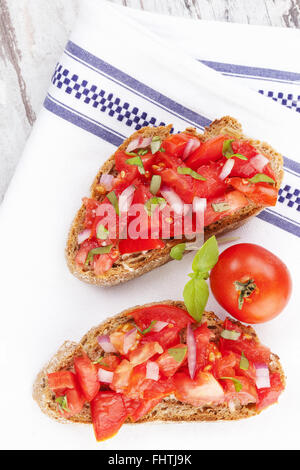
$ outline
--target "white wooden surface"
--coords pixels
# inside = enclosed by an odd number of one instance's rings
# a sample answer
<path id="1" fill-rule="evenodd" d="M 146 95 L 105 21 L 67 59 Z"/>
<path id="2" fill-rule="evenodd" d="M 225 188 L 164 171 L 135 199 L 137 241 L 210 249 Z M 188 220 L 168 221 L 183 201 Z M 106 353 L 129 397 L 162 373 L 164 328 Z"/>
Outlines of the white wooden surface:
<path id="1" fill-rule="evenodd" d="M 21 154 L 27 137 L 41 107 L 53 69 L 63 49 L 77 14 L 79 0 L 0 0 L 0 176 L 0 203 L 8 185 Z M 200 19 L 288 27 L 300 27 L 300 0 L 110 0 L 110 1 L 131 7 L 168 14 Z"/>

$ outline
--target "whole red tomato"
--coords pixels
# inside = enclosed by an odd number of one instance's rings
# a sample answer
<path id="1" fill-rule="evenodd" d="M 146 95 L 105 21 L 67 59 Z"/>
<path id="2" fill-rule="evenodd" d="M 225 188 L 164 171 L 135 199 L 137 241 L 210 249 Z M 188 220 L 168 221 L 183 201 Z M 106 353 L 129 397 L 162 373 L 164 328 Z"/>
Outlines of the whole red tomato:
<path id="1" fill-rule="evenodd" d="M 213 294 L 222 307 L 238 320 L 249 323 L 262 323 L 270 320 L 278 315 L 286 305 L 290 297 L 292 284 L 289 272 L 285 264 L 276 256 L 264 248 L 254 244 L 246 243 L 234 245 L 225 250 L 220 256 L 218 262 L 212 270 L 210 276 L 210 283 Z"/>

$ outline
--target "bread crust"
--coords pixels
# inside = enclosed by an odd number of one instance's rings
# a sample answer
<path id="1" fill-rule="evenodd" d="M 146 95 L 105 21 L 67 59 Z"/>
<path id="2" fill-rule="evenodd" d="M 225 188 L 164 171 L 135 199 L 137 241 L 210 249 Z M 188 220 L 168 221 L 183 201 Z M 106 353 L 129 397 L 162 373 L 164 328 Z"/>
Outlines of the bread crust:
<path id="1" fill-rule="evenodd" d="M 72 423 L 91 424 L 90 406 L 87 402 L 80 414 L 66 419 L 60 415 L 55 399 L 55 394 L 48 388 L 47 374 L 64 369 L 73 370 L 73 358 L 85 351 L 92 360 L 96 360 L 104 353 L 97 340 L 98 335 L 109 334 L 121 325 L 133 320 L 130 314 L 135 308 L 162 304 L 176 306 L 186 310 L 184 302 L 167 300 L 130 308 L 110 318 L 87 332 L 79 343 L 66 341 L 57 352 L 39 373 L 33 386 L 33 397 L 43 412 L 51 418 L 63 423 Z M 254 404 L 244 405 L 236 405 L 236 409 L 232 411 L 225 405 L 196 407 L 168 397 L 164 399 L 148 414 L 137 422 L 162 421 L 205 421 L 228 420 L 236 420 L 253 416 L 259 414 Z M 218 339 L 223 328 L 221 320 L 212 312 L 204 312 L 202 321 L 207 322 L 208 326 L 215 335 L 215 339 Z M 285 375 L 277 355 L 271 353 L 270 372 L 279 372 L 283 384 L 285 385 Z M 255 341 L 259 341 L 255 331 L 251 326 L 247 326 L 237 321 L 232 320 L 246 333 L 252 336 Z M 131 424 L 130 419 L 126 422 Z"/>
<path id="2" fill-rule="evenodd" d="M 69 232 L 66 248 L 66 260 L 71 273 L 79 279 L 87 283 L 107 287 L 128 281 L 144 274 L 172 260 L 169 253 L 174 246 L 183 240 L 170 240 L 166 241 L 164 249 L 158 250 L 151 250 L 146 253 L 131 254 L 125 261 L 119 259 L 110 270 L 101 275 L 95 275 L 94 271 L 88 267 L 76 265 L 75 260 L 78 249 L 77 235 L 83 228 L 86 207 L 82 205 L 74 219 Z M 283 177 L 283 157 L 267 143 L 246 137 L 243 133 L 240 123 L 228 115 L 211 123 L 201 135 L 193 128 L 187 128 L 186 132 L 198 137 L 201 141 L 205 141 L 217 135 L 224 134 L 248 141 L 268 158 L 276 177 L 276 187 L 279 188 Z M 249 205 L 238 211 L 233 215 L 225 217 L 218 221 L 206 226 L 204 235 L 206 239 L 213 235 L 219 235 L 235 229 L 244 224 L 249 218 L 257 215 L 263 210 L 263 206 L 249 202 Z M 96 187 L 102 174 L 107 173 L 115 174 L 114 159 L 115 153 L 120 150 L 126 150 L 130 142 L 139 136 L 147 137 L 160 136 L 162 140 L 169 136 L 172 125 L 167 126 L 142 128 L 127 139 L 123 143 L 117 150 L 105 163 L 97 174 L 91 187 L 91 197 L 100 200 Z"/>

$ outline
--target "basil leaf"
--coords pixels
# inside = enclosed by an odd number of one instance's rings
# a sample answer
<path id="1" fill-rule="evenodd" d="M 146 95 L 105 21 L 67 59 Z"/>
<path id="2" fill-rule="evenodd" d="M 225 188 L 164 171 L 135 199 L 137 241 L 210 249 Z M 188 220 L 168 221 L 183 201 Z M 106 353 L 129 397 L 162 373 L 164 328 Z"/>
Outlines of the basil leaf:
<path id="1" fill-rule="evenodd" d="M 222 331 L 221 336 L 222 338 L 230 340 L 238 340 L 241 335 L 241 333 L 233 330 L 226 330 L 226 329 Z"/>
<path id="2" fill-rule="evenodd" d="M 241 154 L 237 153 L 235 154 L 233 154 L 225 157 L 228 159 L 234 157 L 236 157 L 242 160 L 247 160 L 249 159 L 245 156 Z"/>
<path id="3" fill-rule="evenodd" d="M 95 255 L 101 254 L 105 254 L 110 252 L 113 245 L 107 245 L 109 246 L 98 247 L 93 249 L 89 251 L 87 258 L 85 262 L 85 265 L 89 265 L 89 264 L 93 259 Z"/>
<path id="4" fill-rule="evenodd" d="M 183 258 L 183 254 L 186 248 L 186 243 L 182 243 L 178 244 L 171 248 L 170 255 L 173 259 L 180 260 Z"/>
<path id="5" fill-rule="evenodd" d="M 161 176 L 159 175 L 153 175 L 151 181 L 150 188 L 150 192 L 155 196 L 159 190 L 161 186 Z"/>
<path id="6" fill-rule="evenodd" d="M 209 293 L 208 285 L 205 280 L 197 277 L 194 277 L 185 285 L 183 293 L 184 301 L 186 306 L 189 313 L 197 322 L 201 322 L 202 315 L 208 299 Z"/>
<path id="7" fill-rule="evenodd" d="M 156 324 L 157 320 L 152 320 L 149 326 L 149 327 L 142 331 L 139 332 L 144 335 L 145 334 L 151 331 L 152 327 Z"/>
<path id="8" fill-rule="evenodd" d="M 213 203 L 211 204 L 214 211 L 217 212 L 222 212 L 226 211 L 230 209 L 230 205 L 228 203 L 224 202 L 219 202 L 221 203 Z"/>
<path id="9" fill-rule="evenodd" d="M 140 156 L 136 156 L 134 157 L 127 160 L 126 159 L 126 163 L 130 165 L 134 165 L 137 166 L 140 173 L 141 174 L 145 174 L 145 171 L 144 166 L 142 160 Z"/>
<path id="10" fill-rule="evenodd" d="M 229 157 L 234 154 L 232 147 L 232 145 L 231 145 L 234 140 L 235 139 L 227 139 L 229 140 L 225 140 L 223 144 L 222 154 L 227 158 L 231 158 Z"/>
<path id="11" fill-rule="evenodd" d="M 219 254 L 217 242 L 215 236 L 212 236 L 206 241 L 197 253 L 193 261 L 192 268 L 194 272 L 206 273 L 214 267 L 218 260 Z"/>
<path id="12" fill-rule="evenodd" d="M 118 199 L 114 191 L 111 191 L 107 196 L 107 197 L 113 206 L 117 214 L 118 216 L 119 214 L 119 210 Z"/>
<path id="13" fill-rule="evenodd" d="M 166 201 L 164 198 L 158 197 L 154 197 L 152 198 L 151 198 L 146 202 L 144 206 L 149 216 L 151 216 L 154 212 L 157 206 L 163 207 L 166 205 Z"/>
<path id="14" fill-rule="evenodd" d="M 242 350 L 242 352 L 239 366 L 240 368 L 240 369 L 244 370 L 248 370 L 249 368 L 249 362 L 245 355 L 244 354 Z"/>
<path id="15" fill-rule="evenodd" d="M 232 377 L 220 377 L 220 379 L 222 379 L 231 380 L 234 384 L 236 392 L 240 392 L 241 391 L 243 387 L 241 382 L 239 380 Z"/>
<path id="16" fill-rule="evenodd" d="M 152 154 L 154 154 L 158 151 L 160 150 L 161 144 L 162 142 L 160 137 L 158 136 L 156 136 L 152 138 L 152 141 L 150 145 L 151 150 Z"/>
<path id="17" fill-rule="evenodd" d="M 62 411 L 66 411 L 69 412 L 67 398 L 66 396 L 61 396 L 56 398 L 55 402 L 58 403 L 59 407 Z"/>
<path id="18" fill-rule="evenodd" d="M 249 182 L 254 183 L 266 182 L 267 183 L 275 184 L 275 181 L 267 175 L 258 173 L 259 174 L 257 174 L 251 178 L 248 179 Z"/>
<path id="19" fill-rule="evenodd" d="M 182 362 L 185 357 L 187 351 L 187 347 L 183 347 L 185 348 L 172 348 L 168 349 L 168 353 L 175 359 L 175 361 L 179 363 Z"/>
<path id="20" fill-rule="evenodd" d="M 150 323 L 149 327 L 142 331 L 134 322 L 134 325 L 139 332 L 139 333 L 143 335 L 151 331 L 152 328 L 157 321 L 158 320 L 154 320 Z"/>
<path id="21" fill-rule="evenodd" d="M 109 232 L 102 224 L 98 224 L 97 229 L 97 238 L 102 240 L 106 240 L 109 236 Z"/>
<path id="22" fill-rule="evenodd" d="M 148 150 L 146 149 L 139 149 L 137 153 L 138 155 L 143 156 L 148 153 Z"/>
<path id="23" fill-rule="evenodd" d="M 184 175 L 189 175 L 193 178 L 197 180 L 207 181 L 206 180 L 206 178 L 205 178 L 190 168 L 188 167 L 178 167 L 177 170 L 178 173 Z"/>
<path id="24" fill-rule="evenodd" d="M 93 361 L 93 364 L 99 364 L 103 366 L 104 367 L 109 367 L 109 365 L 101 361 L 105 360 L 105 358 L 103 357 L 101 357 L 99 358 L 95 361 Z"/>

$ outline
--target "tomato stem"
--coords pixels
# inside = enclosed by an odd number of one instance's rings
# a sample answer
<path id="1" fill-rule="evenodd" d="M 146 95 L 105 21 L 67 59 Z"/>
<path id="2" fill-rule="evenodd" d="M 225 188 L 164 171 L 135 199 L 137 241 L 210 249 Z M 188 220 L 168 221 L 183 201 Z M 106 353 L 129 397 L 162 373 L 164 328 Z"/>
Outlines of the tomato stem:
<path id="1" fill-rule="evenodd" d="M 244 303 L 244 299 L 249 297 L 257 288 L 256 283 L 255 285 L 254 279 L 250 279 L 245 282 L 238 281 L 234 281 L 234 285 L 236 290 L 239 292 L 238 303 L 238 307 L 240 311 L 242 308 Z"/>

